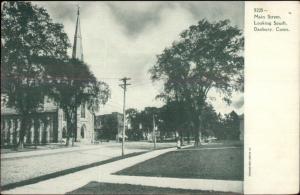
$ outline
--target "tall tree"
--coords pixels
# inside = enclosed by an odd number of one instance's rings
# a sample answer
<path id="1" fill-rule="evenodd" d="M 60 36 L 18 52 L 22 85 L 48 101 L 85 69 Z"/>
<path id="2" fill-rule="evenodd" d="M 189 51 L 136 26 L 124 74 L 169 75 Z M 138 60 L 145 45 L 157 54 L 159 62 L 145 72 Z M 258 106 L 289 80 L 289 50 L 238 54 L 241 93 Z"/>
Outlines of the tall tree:
<path id="1" fill-rule="evenodd" d="M 67 58 L 67 49 L 70 45 L 66 34 L 63 30 L 63 25 L 53 22 L 49 15 L 44 8 L 32 5 L 30 2 L 6 2 L 2 3 L 1 20 L 1 90 L 7 94 L 7 105 L 15 108 L 21 117 L 20 139 L 18 145 L 22 149 L 25 132 L 28 128 L 29 118 L 31 114 L 36 112 L 44 100 L 46 74 L 44 64 L 40 63 L 40 58 L 46 56 L 55 59 L 63 59 Z"/>
<path id="2" fill-rule="evenodd" d="M 76 59 L 70 59 L 62 61 L 44 58 L 43 60 L 43 64 L 47 65 L 46 68 L 49 78 L 50 82 L 48 82 L 48 93 L 49 97 L 53 99 L 63 110 L 66 114 L 67 124 L 67 140 L 66 145 L 69 145 L 69 141 L 70 137 L 74 138 L 76 131 L 77 110 L 82 104 L 87 105 L 87 108 L 93 113 L 97 112 L 101 104 L 105 104 L 110 96 L 110 91 L 109 87 L 106 83 L 98 81 L 89 68 L 88 65 L 83 62 Z"/>
<path id="3" fill-rule="evenodd" d="M 181 140 L 181 143 L 183 143 L 183 134 L 186 133 L 189 135 L 189 123 L 188 116 L 186 108 L 185 110 L 184 102 L 172 101 L 168 101 L 160 110 L 160 117 L 162 121 L 162 123 L 160 123 L 162 127 L 161 129 L 164 131 L 169 132 L 178 132 Z"/>
<path id="4" fill-rule="evenodd" d="M 138 110 L 133 108 L 130 108 L 126 110 L 126 119 L 128 120 L 128 124 L 130 124 L 130 128 L 129 125 L 126 133 L 128 135 L 128 139 L 135 140 L 140 140 L 142 137 L 142 132 L 140 128 L 141 119 L 141 115 L 139 111 L 138 113 Z"/>
<path id="5" fill-rule="evenodd" d="M 133 108 L 130 108 L 126 110 L 126 118 L 130 123 L 131 129 L 138 129 L 139 127 L 139 120 L 138 122 L 139 115 L 138 117 L 139 113 L 138 110 Z"/>
<path id="6" fill-rule="evenodd" d="M 173 43 L 171 47 L 165 49 L 162 54 L 158 55 L 156 64 L 150 70 L 152 81 L 162 80 L 164 83 L 164 91 L 158 96 L 166 101 L 174 100 L 175 101 L 184 102 L 190 112 L 189 117 L 195 127 L 197 127 L 195 134 L 196 146 L 199 142 L 199 137 L 201 137 L 203 120 L 203 109 L 206 103 L 208 92 L 214 89 L 224 95 L 224 101 L 230 104 L 230 99 L 233 91 L 238 90 L 243 90 L 243 81 L 244 59 L 242 53 L 244 42 L 241 30 L 236 27 L 231 26 L 229 20 L 225 20 L 213 23 L 211 23 L 206 20 L 200 20 L 197 25 L 193 25 L 180 34 L 180 39 Z"/>
<path id="7" fill-rule="evenodd" d="M 116 135 L 118 134 L 118 130 L 120 125 L 118 120 L 118 116 L 116 115 L 111 114 L 109 115 L 104 115 L 102 119 L 101 118 L 102 126 L 102 139 L 112 140 L 116 139 Z"/>
<path id="8" fill-rule="evenodd" d="M 203 130 L 203 134 L 206 136 L 215 136 L 215 131 L 216 133 L 219 124 L 219 120 L 218 115 L 215 110 L 211 104 L 206 104 L 203 109 L 203 117 L 202 115 L 203 121 L 203 126 L 202 124 Z"/>
<path id="9" fill-rule="evenodd" d="M 222 140 L 226 139 L 226 132 L 224 124 L 224 120 L 223 116 L 219 113 L 217 115 L 217 121 L 214 131 L 214 133 L 217 139 Z"/>
<path id="10" fill-rule="evenodd" d="M 224 138 L 231 140 L 237 140 L 239 139 L 240 131 L 239 127 L 240 125 L 240 120 L 238 114 L 235 112 L 233 111 L 228 114 L 225 114 L 224 119 L 223 126 L 226 133 L 226 137 Z"/>
<path id="11" fill-rule="evenodd" d="M 156 121 L 156 123 L 158 118 L 155 116 L 158 116 L 159 112 L 159 109 L 156 107 L 145 107 L 144 110 L 141 111 L 140 118 L 143 130 L 143 131 L 147 133 L 147 137 L 149 133 L 152 132 L 153 128 L 153 117 L 154 117 Z"/>

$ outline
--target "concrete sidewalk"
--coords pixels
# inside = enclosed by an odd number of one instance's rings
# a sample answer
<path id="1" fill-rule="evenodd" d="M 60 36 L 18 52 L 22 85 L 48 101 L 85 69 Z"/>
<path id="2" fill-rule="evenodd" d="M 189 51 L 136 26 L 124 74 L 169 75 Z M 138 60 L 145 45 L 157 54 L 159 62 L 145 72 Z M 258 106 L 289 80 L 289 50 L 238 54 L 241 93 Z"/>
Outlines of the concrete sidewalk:
<path id="1" fill-rule="evenodd" d="M 74 173 L 40 182 L 35 184 L 25 186 L 2 192 L 2 194 L 63 194 L 77 189 L 87 184 L 92 181 L 115 183 L 140 185 L 160 187 L 178 188 L 183 189 L 206 190 L 230 192 L 236 192 L 241 193 L 243 190 L 243 181 L 214 180 L 202 179 L 185 179 L 177 178 L 155 177 L 133 176 L 129 176 L 111 175 L 113 173 L 142 162 L 168 152 L 177 150 L 175 148 L 169 148 L 150 152 L 140 155 L 124 159 Z"/>

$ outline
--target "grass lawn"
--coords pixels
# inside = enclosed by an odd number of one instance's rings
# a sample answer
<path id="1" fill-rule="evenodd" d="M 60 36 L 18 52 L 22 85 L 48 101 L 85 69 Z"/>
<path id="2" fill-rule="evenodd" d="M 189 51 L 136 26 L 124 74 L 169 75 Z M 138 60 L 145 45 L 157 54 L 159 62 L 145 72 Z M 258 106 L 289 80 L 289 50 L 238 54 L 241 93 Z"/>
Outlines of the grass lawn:
<path id="1" fill-rule="evenodd" d="M 80 188 L 66 194 L 198 194 L 196 195 L 203 194 L 212 194 L 216 195 L 220 194 L 225 195 L 233 194 L 234 193 L 229 193 L 210 191 L 191 190 L 179 189 L 165 188 L 153 187 L 137 185 L 123 184 L 103 183 L 95 182 L 91 182 L 86 185 Z"/>
<path id="2" fill-rule="evenodd" d="M 123 175 L 167 177 L 186 178 L 210 179 L 229 180 L 243 180 L 243 146 L 238 148 L 228 148 L 224 149 L 220 148 L 214 149 L 202 149 L 196 148 L 184 149 L 171 152 L 162 155 L 125 169 L 120 171 L 114 174 Z"/>

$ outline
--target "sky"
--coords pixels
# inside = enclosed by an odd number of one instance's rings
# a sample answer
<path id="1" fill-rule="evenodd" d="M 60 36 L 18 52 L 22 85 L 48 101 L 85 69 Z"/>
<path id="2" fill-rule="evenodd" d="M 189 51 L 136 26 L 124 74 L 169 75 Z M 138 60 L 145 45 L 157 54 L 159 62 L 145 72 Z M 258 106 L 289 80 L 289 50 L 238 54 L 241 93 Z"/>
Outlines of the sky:
<path id="1" fill-rule="evenodd" d="M 80 18 L 84 60 L 90 67 L 97 78 L 109 84 L 111 91 L 111 97 L 105 106 L 101 106 L 100 110 L 97 114 L 107 114 L 115 111 L 122 112 L 123 107 L 123 89 L 118 85 L 122 83 L 119 79 L 126 76 L 131 78 L 126 95 L 126 108 L 135 108 L 141 111 L 144 107 L 151 106 L 161 107 L 163 103 L 155 98 L 162 89 L 161 83 L 153 83 L 150 78 L 149 69 L 156 63 L 156 55 L 161 54 L 164 48 L 171 46 L 172 42 L 178 39 L 181 32 L 204 18 L 212 22 L 220 20 L 229 19 L 232 25 L 236 26 L 242 30 L 244 26 L 244 2 L 182 2 L 178 1 L 172 2 L 152 2 L 148 1 L 124 2 L 98 2 L 94 1 L 78 2 L 73 2 L 32 2 L 43 7 L 47 10 L 53 20 L 64 25 L 64 29 L 68 36 L 71 44 L 73 44 L 77 10 L 77 5 L 80 5 Z M 211 101 L 216 111 L 223 114 L 228 113 L 234 110 L 239 114 L 243 113 L 244 96 L 240 93 L 235 93 L 232 98 L 232 105 L 227 105 L 221 99 L 221 95 L 212 92 L 208 95 L 216 99 Z"/>

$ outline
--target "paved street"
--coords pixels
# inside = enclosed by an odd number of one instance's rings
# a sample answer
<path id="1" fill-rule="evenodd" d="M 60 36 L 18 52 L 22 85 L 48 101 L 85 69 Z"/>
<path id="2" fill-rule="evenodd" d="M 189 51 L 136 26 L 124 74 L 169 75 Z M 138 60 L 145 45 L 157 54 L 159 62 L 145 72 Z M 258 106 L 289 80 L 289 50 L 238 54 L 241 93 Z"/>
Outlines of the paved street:
<path id="1" fill-rule="evenodd" d="M 1 185 L 4 185 L 21 181 L 40 176 L 51 173 L 92 163 L 106 160 L 115 157 L 120 156 L 121 152 L 121 143 L 110 143 L 102 143 L 98 145 L 93 145 L 70 148 L 47 150 L 15 153 L 1 154 Z M 129 142 L 125 144 L 125 153 L 127 154 L 137 152 L 141 152 L 151 150 L 153 149 L 153 144 L 148 142 Z M 157 143 L 158 148 L 169 147 L 175 146 L 175 143 Z"/>
<path id="2" fill-rule="evenodd" d="M 27 193 L 30 194 L 40 194 L 44 193 L 51 194 L 62 194 L 73 191 L 83 186 L 92 181 L 123 184 L 130 184 L 147 186 L 164 187 L 182 189 L 205 190 L 212 191 L 236 192 L 241 193 L 243 188 L 243 182 L 241 181 L 216 180 L 204 179 L 187 179 L 179 178 L 157 177 L 131 176 L 112 175 L 114 173 L 128 167 L 132 166 L 136 164 L 169 152 L 177 150 L 175 148 L 158 150 L 132 157 L 95 167 L 74 173 L 51 179 L 34 184 L 21 187 L 2 192 L 9 194 Z"/>

